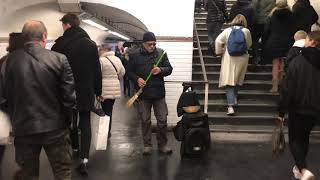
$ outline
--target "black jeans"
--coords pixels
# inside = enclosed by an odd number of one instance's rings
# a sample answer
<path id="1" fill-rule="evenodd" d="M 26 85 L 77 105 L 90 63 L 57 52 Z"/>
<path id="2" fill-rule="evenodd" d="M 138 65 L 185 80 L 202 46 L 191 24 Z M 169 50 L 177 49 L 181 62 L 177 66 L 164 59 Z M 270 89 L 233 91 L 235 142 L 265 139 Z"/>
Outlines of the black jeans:
<path id="1" fill-rule="evenodd" d="M 208 42 L 209 40 L 208 50 L 209 52 L 213 52 L 214 54 L 213 50 L 215 49 L 215 41 L 219 34 L 221 33 L 223 24 L 225 23 L 221 22 L 211 22 L 209 23 L 208 21 L 207 25 L 208 33 Z"/>
<path id="2" fill-rule="evenodd" d="M 111 132 L 112 119 L 112 115 L 113 107 L 115 100 L 116 99 L 105 99 L 104 102 L 101 103 L 102 108 L 106 115 L 108 115 L 110 117 L 109 130 L 108 129 L 109 137 Z"/>
<path id="3" fill-rule="evenodd" d="M 310 133 L 316 122 L 317 118 L 313 116 L 305 115 L 294 113 L 289 113 L 288 129 L 289 131 L 289 144 L 291 152 L 295 161 L 296 165 L 300 170 L 307 167 L 306 158 L 308 152 L 309 144 L 309 137 Z"/>
<path id="4" fill-rule="evenodd" d="M 15 149 L 15 155 L 16 161 L 20 168 L 15 175 L 15 179 L 32 180 L 39 180 L 39 172 L 40 160 L 39 158 L 42 148 L 44 148 L 53 171 L 54 176 L 56 180 L 71 180 L 72 156 L 71 142 L 68 130 L 58 130 L 50 132 L 19 137 L 15 137 L 14 143 Z"/>
<path id="5" fill-rule="evenodd" d="M 254 24 L 252 29 L 252 54 L 253 58 L 252 63 L 255 64 L 259 64 L 259 57 L 261 57 L 261 54 L 259 54 L 259 48 L 263 48 L 264 39 L 263 34 L 264 36 L 264 24 Z M 260 38 L 262 39 L 262 43 L 260 45 L 259 42 Z"/>
<path id="6" fill-rule="evenodd" d="M 0 166 L 3 158 L 3 157 L 5 149 L 5 146 L 0 145 Z"/>
<path id="7" fill-rule="evenodd" d="M 79 122 L 78 127 L 75 128 L 71 130 L 72 144 L 72 148 L 75 149 L 79 149 L 79 129 L 80 131 L 80 157 L 81 159 L 88 158 L 89 156 L 90 147 L 91 143 L 91 128 L 90 111 L 80 111 L 79 114 Z"/>

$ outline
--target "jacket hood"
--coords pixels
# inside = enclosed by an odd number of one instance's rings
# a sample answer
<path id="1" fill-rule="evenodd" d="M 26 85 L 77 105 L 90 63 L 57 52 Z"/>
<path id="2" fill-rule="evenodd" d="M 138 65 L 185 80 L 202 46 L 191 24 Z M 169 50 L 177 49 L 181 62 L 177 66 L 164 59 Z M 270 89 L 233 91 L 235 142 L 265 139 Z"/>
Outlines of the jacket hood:
<path id="1" fill-rule="evenodd" d="M 282 8 L 284 9 L 279 9 L 274 11 L 273 15 L 277 18 L 280 19 L 286 19 L 292 16 L 292 12 L 287 8 Z"/>
<path id="2" fill-rule="evenodd" d="M 55 42 L 60 44 L 59 45 L 58 49 L 62 49 L 72 41 L 83 38 L 87 38 L 90 39 L 89 35 L 80 27 L 71 27 L 64 32 L 63 36 L 59 37 Z"/>
<path id="3" fill-rule="evenodd" d="M 312 47 L 313 48 L 304 48 L 303 47 L 302 52 L 303 58 L 304 56 L 306 60 L 311 64 L 319 70 L 320 70 L 320 48 L 316 48 Z"/>

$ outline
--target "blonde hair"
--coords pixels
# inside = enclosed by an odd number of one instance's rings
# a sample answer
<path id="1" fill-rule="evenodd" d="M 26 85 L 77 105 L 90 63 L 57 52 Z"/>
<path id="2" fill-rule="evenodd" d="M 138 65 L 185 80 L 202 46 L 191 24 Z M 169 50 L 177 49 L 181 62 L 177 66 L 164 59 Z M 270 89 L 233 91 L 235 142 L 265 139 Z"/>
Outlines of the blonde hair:
<path id="1" fill-rule="evenodd" d="M 275 3 L 277 4 L 275 6 L 271 11 L 269 15 L 271 17 L 275 11 L 282 9 L 289 9 L 289 7 L 287 1 L 288 0 L 281 0 Z"/>
<path id="2" fill-rule="evenodd" d="M 247 21 L 245 17 L 246 16 L 241 15 L 243 14 L 239 14 L 232 20 L 231 25 L 238 25 L 242 26 L 246 28 L 247 26 Z"/>
<path id="3" fill-rule="evenodd" d="M 307 35 L 308 34 L 304 31 L 302 30 L 297 31 L 294 35 L 295 42 L 296 41 L 303 39 L 306 39 Z"/>

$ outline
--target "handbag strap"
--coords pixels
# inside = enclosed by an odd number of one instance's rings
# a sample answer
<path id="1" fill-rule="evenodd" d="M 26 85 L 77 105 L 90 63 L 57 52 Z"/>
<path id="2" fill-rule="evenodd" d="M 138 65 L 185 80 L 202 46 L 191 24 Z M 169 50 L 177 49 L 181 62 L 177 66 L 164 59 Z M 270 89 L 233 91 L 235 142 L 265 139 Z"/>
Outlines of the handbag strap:
<path id="1" fill-rule="evenodd" d="M 112 61 L 106 56 L 105 56 L 110 62 L 114 68 L 118 77 L 118 79 L 120 79 L 119 76 L 118 71 L 116 67 Z"/>

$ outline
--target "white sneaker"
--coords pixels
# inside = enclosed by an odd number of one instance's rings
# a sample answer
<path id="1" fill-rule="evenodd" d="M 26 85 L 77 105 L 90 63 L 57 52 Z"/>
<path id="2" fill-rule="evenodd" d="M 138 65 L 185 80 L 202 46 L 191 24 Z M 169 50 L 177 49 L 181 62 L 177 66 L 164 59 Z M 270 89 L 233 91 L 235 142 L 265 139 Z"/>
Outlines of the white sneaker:
<path id="1" fill-rule="evenodd" d="M 234 113 L 234 110 L 232 106 L 229 106 L 227 110 L 227 115 L 232 116 L 230 115 L 234 115 L 235 111 Z"/>
<path id="2" fill-rule="evenodd" d="M 301 180 L 315 180 L 315 176 L 313 175 L 314 174 L 309 171 L 309 170 L 305 170 L 303 173 L 302 178 L 301 176 Z"/>
<path id="3" fill-rule="evenodd" d="M 302 175 L 298 168 L 295 166 L 294 166 L 292 170 L 293 173 L 295 178 L 297 179 L 301 179 Z"/>

